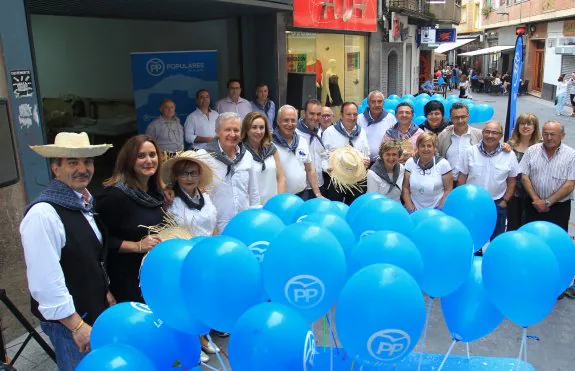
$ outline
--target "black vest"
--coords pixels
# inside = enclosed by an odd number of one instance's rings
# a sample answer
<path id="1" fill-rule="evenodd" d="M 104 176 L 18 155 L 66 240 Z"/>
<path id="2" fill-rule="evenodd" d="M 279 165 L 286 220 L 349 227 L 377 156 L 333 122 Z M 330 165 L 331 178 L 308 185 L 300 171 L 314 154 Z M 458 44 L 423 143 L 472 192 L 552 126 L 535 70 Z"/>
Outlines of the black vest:
<path id="1" fill-rule="evenodd" d="M 107 250 L 99 241 L 90 224 L 84 216 L 81 211 L 70 210 L 53 203 L 49 203 L 56 211 L 63 223 L 66 237 L 66 243 L 62 249 L 60 263 L 63 271 L 67 289 L 72 297 L 76 311 L 84 320 L 88 324 L 92 326 L 96 319 L 108 306 L 106 297 L 109 283 L 104 264 L 106 260 Z M 31 298 L 31 312 L 42 321 L 46 321 L 38 310 L 38 302 Z M 104 231 L 96 216 L 94 216 L 100 231 Z M 101 233 L 105 243 L 105 232 Z"/>

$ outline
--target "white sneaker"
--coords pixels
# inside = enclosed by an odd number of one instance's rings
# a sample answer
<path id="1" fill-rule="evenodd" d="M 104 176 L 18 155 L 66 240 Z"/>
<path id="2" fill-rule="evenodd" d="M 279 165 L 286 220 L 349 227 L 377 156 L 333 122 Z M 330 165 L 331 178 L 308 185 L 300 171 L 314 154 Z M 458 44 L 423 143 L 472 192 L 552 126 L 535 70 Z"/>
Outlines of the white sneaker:
<path id="1" fill-rule="evenodd" d="M 206 353 L 203 352 L 205 351 L 201 351 L 200 358 L 200 359 L 202 363 L 206 363 L 209 362 L 210 358 Z"/>
<path id="2" fill-rule="evenodd" d="M 220 352 L 220 348 L 214 343 L 209 343 L 205 345 L 202 345 L 202 351 L 209 354 L 215 354 L 219 352 Z"/>

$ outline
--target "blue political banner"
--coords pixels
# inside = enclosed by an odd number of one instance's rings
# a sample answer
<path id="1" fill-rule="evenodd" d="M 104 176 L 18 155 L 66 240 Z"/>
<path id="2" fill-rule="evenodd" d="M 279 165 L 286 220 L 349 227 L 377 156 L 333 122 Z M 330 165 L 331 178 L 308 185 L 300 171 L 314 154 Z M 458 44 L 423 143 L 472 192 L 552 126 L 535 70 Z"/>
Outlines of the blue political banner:
<path id="1" fill-rule="evenodd" d="M 523 41 L 522 34 L 519 34 L 516 41 L 514 54 L 512 75 L 511 88 L 509 96 L 507 116 L 505 128 L 504 140 L 506 141 L 510 138 L 514 128 L 516 119 L 516 110 L 518 94 L 521 82 L 521 78 L 523 63 Z"/>
<path id="2" fill-rule="evenodd" d="M 209 91 L 213 104 L 218 97 L 217 51 L 178 51 L 170 52 L 132 53 L 131 56 L 134 94 L 138 127 L 138 132 L 143 133 L 150 122 L 160 115 L 159 108 L 163 99 L 171 99 L 175 102 L 177 114 L 183 124 L 188 114 L 196 109 L 195 95 L 198 89 L 205 89 Z"/>

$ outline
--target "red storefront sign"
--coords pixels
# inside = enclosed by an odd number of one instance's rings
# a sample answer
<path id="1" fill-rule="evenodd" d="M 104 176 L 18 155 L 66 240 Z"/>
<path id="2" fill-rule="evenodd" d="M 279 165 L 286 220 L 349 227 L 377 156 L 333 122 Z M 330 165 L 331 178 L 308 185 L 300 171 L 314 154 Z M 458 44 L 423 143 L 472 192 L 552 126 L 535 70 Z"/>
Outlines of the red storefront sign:
<path id="1" fill-rule="evenodd" d="M 377 32 L 377 0 L 294 0 L 294 26 L 298 27 L 354 31 Z"/>

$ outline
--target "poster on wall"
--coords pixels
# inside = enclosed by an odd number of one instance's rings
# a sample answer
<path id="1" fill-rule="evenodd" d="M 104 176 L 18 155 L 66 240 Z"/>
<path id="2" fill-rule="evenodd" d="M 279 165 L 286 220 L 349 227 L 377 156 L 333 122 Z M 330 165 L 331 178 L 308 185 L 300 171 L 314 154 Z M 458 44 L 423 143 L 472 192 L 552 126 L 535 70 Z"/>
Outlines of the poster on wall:
<path id="1" fill-rule="evenodd" d="M 133 86 L 138 126 L 138 132 L 143 133 L 150 122 L 160 114 L 159 109 L 162 99 L 171 99 L 175 102 L 177 115 L 183 125 L 188 114 L 196 109 L 195 96 L 198 89 L 208 89 L 213 102 L 218 95 L 217 56 L 217 51 L 212 51 L 189 51 L 167 52 L 133 53 L 131 55 Z"/>
<path id="2" fill-rule="evenodd" d="M 299 27 L 356 31 L 377 32 L 377 0 L 357 0 L 353 1 L 343 0 L 320 1 L 316 0 L 294 0 L 294 10 L 293 14 L 294 22 L 294 26 Z"/>
<path id="3" fill-rule="evenodd" d="M 307 55 L 305 54 L 288 54 L 287 58 L 288 72 L 306 72 L 307 60 Z"/>
<path id="4" fill-rule="evenodd" d="M 347 71 L 355 71 L 359 70 L 360 66 L 360 53 L 358 52 L 351 52 L 347 53 Z"/>

